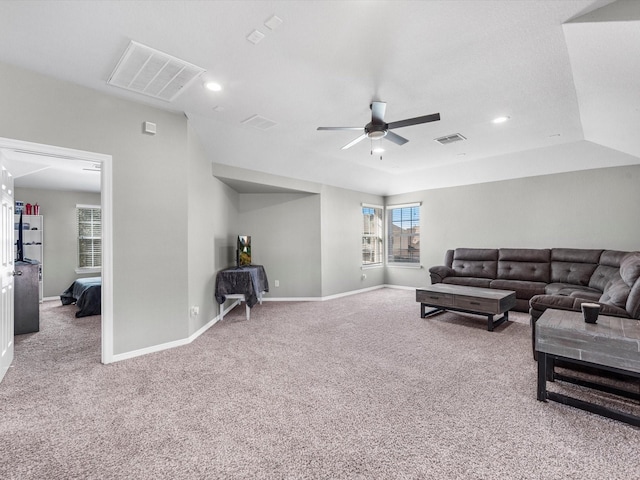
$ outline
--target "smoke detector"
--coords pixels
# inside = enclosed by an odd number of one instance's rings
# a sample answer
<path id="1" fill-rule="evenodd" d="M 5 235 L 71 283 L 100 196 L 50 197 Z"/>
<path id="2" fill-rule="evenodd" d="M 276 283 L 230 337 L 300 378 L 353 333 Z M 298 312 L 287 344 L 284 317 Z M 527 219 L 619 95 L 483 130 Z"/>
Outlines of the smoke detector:
<path id="1" fill-rule="evenodd" d="M 131 42 L 116 66 L 107 83 L 114 86 L 169 102 L 173 101 L 182 91 L 206 70 L 175 57 L 136 42 Z"/>

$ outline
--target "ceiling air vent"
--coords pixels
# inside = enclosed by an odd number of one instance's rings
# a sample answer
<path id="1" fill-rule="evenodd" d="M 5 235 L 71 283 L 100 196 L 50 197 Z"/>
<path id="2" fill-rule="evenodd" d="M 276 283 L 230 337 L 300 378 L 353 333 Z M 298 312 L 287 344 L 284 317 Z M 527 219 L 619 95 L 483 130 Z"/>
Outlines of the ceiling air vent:
<path id="1" fill-rule="evenodd" d="M 458 133 L 457 133 L 433 139 L 437 142 L 443 145 L 445 145 L 460 141 L 466 140 L 466 138 L 460 134 Z"/>
<path id="2" fill-rule="evenodd" d="M 273 121 L 258 115 L 254 115 L 240 122 L 245 125 L 251 126 L 260 130 L 266 130 L 273 127 L 277 125 L 277 123 Z"/>
<path id="3" fill-rule="evenodd" d="M 202 74 L 206 70 L 136 42 L 131 41 L 108 81 L 108 84 L 169 102 L 174 100 L 189 84 Z"/>

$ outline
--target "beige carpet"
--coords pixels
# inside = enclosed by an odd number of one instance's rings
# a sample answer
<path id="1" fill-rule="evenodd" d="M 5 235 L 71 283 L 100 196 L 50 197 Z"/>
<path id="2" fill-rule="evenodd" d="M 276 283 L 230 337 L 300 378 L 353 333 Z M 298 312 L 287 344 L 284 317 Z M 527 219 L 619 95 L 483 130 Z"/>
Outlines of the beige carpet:
<path id="1" fill-rule="evenodd" d="M 106 366 L 99 364 L 99 317 L 73 318 L 75 307 L 46 304 L 40 333 L 17 336 L 15 363 L 0 386 L 0 479 L 125 479 L 449 479 L 604 479 L 631 479 L 640 477 L 640 429 L 552 402 L 536 401 L 536 365 L 532 358 L 527 314 L 512 314 L 512 321 L 488 333 L 484 318 L 450 313 L 421 320 L 413 291 L 386 289 L 326 302 L 290 303 L 267 302 L 253 308 L 250 322 L 244 319 L 244 308 L 237 308 L 190 345 Z"/>

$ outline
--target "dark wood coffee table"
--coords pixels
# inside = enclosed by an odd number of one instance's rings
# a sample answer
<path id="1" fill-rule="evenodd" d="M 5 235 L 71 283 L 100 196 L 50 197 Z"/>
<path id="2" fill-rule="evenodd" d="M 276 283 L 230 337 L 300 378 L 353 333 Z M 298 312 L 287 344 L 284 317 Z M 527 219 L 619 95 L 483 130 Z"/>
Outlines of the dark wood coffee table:
<path id="1" fill-rule="evenodd" d="M 636 407 L 640 397 L 637 391 L 631 391 L 555 372 L 555 363 L 557 359 L 565 363 L 581 365 L 594 369 L 612 372 L 634 378 L 640 378 L 640 320 L 600 315 L 596 324 L 589 324 L 585 322 L 580 312 L 565 311 L 549 309 L 536 322 L 536 336 L 535 347 L 538 359 L 538 374 L 537 399 L 541 401 L 552 400 L 628 423 L 640 427 L 640 416 L 586 401 L 555 392 L 547 391 L 546 382 L 558 380 L 606 392 L 622 397 L 635 400 Z"/>
<path id="2" fill-rule="evenodd" d="M 438 283 L 427 287 L 416 289 L 416 301 L 421 303 L 421 319 L 434 314 L 449 310 L 488 316 L 488 331 L 492 331 L 498 326 L 508 320 L 508 311 L 516 305 L 516 293 L 512 291 Z M 499 318 L 494 320 L 494 315 L 504 314 Z M 426 307 L 433 307 L 431 311 L 426 311 Z"/>

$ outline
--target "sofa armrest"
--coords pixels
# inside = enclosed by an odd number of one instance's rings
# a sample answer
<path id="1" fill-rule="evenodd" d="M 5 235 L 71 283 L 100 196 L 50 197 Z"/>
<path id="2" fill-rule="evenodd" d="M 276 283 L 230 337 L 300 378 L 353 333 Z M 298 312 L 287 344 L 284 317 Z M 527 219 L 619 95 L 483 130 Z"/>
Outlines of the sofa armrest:
<path id="1" fill-rule="evenodd" d="M 455 276 L 455 272 L 452 268 L 442 265 L 438 266 L 434 266 L 429 268 L 430 275 L 432 284 L 442 283 L 443 279 L 451 276 Z"/>

